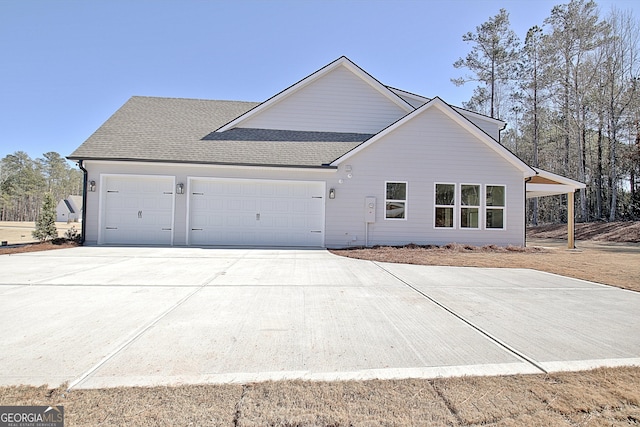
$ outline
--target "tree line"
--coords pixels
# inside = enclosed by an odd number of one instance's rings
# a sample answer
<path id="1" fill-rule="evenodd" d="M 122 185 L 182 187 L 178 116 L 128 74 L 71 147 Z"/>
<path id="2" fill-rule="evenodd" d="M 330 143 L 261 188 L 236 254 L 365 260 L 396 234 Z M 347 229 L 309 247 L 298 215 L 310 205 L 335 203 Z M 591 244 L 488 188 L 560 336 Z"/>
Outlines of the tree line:
<path id="1" fill-rule="evenodd" d="M 42 158 L 32 159 L 26 152 L 18 151 L 4 157 L 0 162 L 0 221 L 35 221 L 40 213 L 46 195 L 50 194 L 55 202 L 66 198 L 70 195 L 82 195 L 82 175 L 81 171 L 70 166 L 68 162 L 56 152 L 50 152 L 44 153 Z"/>
<path id="2" fill-rule="evenodd" d="M 530 27 L 523 42 L 510 27 L 508 10 L 504 9 L 471 32 L 463 34 L 463 40 L 471 45 L 470 53 L 453 64 L 456 69 L 466 69 L 467 74 L 451 81 L 457 85 L 476 83 L 473 95 L 463 106 L 473 111 L 509 122 L 500 142 L 529 164 L 586 183 L 588 188 L 580 191 L 576 199 L 576 215 L 580 221 L 640 219 L 640 61 L 640 24 L 631 12 L 613 8 L 603 16 L 595 1 L 573 0 L 568 3 L 555 6 L 543 22 Z M 566 221 L 566 201 L 557 196 L 530 200 L 528 207 L 528 223 Z"/>
<path id="3" fill-rule="evenodd" d="M 632 12 L 613 8 L 603 15 L 594 0 L 573 0 L 552 8 L 548 17 L 541 23 L 534 23 L 522 40 L 510 27 L 509 12 L 505 9 L 461 37 L 471 46 L 470 53 L 453 64 L 455 68 L 467 70 L 468 74 L 451 80 L 456 85 L 476 83 L 472 97 L 462 106 L 470 110 L 506 121 L 509 125 L 502 133 L 501 143 L 529 164 L 586 183 L 588 187 L 576 196 L 576 212 L 579 221 L 640 219 L 640 23 Z M 18 151 L 0 160 L 0 221 L 35 221 L 47 192 L 58 200 L 82 192 L 82 174 L 57 153 L 49 152 L 34 160 L 24 152 Z M 534 224 L 566 221 L 566 200 L 557 196 L 529 200 L 527 211 L 528 222 Z"/>

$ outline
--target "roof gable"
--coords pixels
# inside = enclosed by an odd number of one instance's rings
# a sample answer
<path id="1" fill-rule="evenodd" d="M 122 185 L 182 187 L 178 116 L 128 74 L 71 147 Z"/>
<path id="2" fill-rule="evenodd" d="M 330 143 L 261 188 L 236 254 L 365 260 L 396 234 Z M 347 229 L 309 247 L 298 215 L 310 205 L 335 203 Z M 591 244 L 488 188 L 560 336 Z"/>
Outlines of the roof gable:
<path id="1" fill-rule="evenodd" d="M 428 111 L 435 108 L 439 110 L 452 120 L 459 126 L 468 132 L 480 142 L 487 146 L 518 169 L 522 171 L 525 177 L 533 176 L 537 173 L 529 166 L 464 116 L 446 103 L 441 98 L 436 97 L 431 100 L 418 109 L 392 124 L 374 136 L 337 159 L 330 164 L 333 166 L 337 166 L 362 150 L 375 143 L 385 136 Z"/>
<path id="2" fill-rule="evenodd" d="M 298 82 L 217 130 L 224 131 L 234 128 L 286 129 L 300 131 L 348 132 L 355 133 L 375 133 L 415 109 L 411 105 L 345 57 L 342 57 Z"/>
<path id="3" fill-rule="evenodd" d="M 82 196 L 78 195 L 71 195 L 65 199 L 69 202 L 76 211 L 81 211 L 83 206 Z"/>

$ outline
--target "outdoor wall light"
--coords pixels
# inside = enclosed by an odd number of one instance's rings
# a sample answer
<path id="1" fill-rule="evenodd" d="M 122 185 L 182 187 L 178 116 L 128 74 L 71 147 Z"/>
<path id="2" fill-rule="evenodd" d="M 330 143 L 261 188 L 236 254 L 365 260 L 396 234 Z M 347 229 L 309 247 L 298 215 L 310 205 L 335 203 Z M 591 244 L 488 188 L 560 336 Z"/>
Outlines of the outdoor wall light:
<path id="1" fill-rule="evenodd" d="M 176 193 L 179 194 L 184 194 L 184 184 L 180 183 L 176 185 Z"/>
<path id="2" fill-rule="evenodd" d="M 95 180 L 91 180 L 89 183 L 89 191 L 91 192 L 95 192 L 96 188 L 96 184 Z"/>
<path id="3" fill-rule="evenodd" d="M 332 187 L 329 191 L 329 199 L 335 199 L 335 189 L 333 188 Z"/>

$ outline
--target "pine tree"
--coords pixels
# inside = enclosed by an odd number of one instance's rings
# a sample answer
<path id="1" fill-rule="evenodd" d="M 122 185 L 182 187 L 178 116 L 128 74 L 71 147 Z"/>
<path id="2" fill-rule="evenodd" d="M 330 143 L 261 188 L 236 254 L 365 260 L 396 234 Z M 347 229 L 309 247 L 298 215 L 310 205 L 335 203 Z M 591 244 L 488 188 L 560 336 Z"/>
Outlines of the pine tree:
<path id="1" fill-rule="evenodd" d="M 55 223 L 56 215 L 56 210 L 55 201 L 51 193 L 45 193 L 41 211 L 36 220 L 36 228 L 32 233 L 33 237 L 38 239 L 41 243 L 49 239 L 53 239 L 58 237 L 58 235 Z"/>
<path id="2" fill-rule="evenodd" d="M 489 100 L 490 104 L 489 113 L 491 117 L 500 117 L 500 87 L 512 79 L 516 70 L 517 60 L 518 38 L 514 31 L 510 29 L 509 15 L 505 9 L 500 9 L 498 14 L 476 28 L 476 33 L 469 32 L 463 35 L 463 41 L 473 43 L 472 50 L 464 59 L 460 58 L 452 65 L 456 68 L 468 68 L 474 75 L 450 80 L 458 87 L 470 81 L 476 81 L 485 85 L 485 90 L 475 91 L 474 96 L 476 102 Z"/>

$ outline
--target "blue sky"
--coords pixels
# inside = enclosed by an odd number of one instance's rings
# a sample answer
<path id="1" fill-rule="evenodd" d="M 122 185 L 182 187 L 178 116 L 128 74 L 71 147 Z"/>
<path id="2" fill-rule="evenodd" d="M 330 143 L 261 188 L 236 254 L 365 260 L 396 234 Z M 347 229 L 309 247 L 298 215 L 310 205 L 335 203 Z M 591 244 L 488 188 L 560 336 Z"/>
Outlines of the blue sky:
<path id="1" fill-rule="evenodd" d="M 456 106 L 469 99 L 474 86 L 455 87 L 449 80 L 464 73 L 453 68 L 452 63 L 471 49 L 461 36 L 493 16 L 503 7 L 509 12 L 512 27 L 522 40 L 530 26 L 541 25 L 554 6 L 569 1 L 529 0 L 323 0 L 255 1 L 175 0 L 0 0 L 0 158 L 19 150 L 25 151 L 34 159 L 51 150 L 67 156 L 133 95 L 193 98 L 262 101 L 344 54 L 385 84 L 430 97 L 437 96 Z M 632 9 L 636 18 L 640 18 L 640 3 L 636 0 L 599 0 L 598 4 L 604 15 L 613 6 L 623 10 Z"/>

